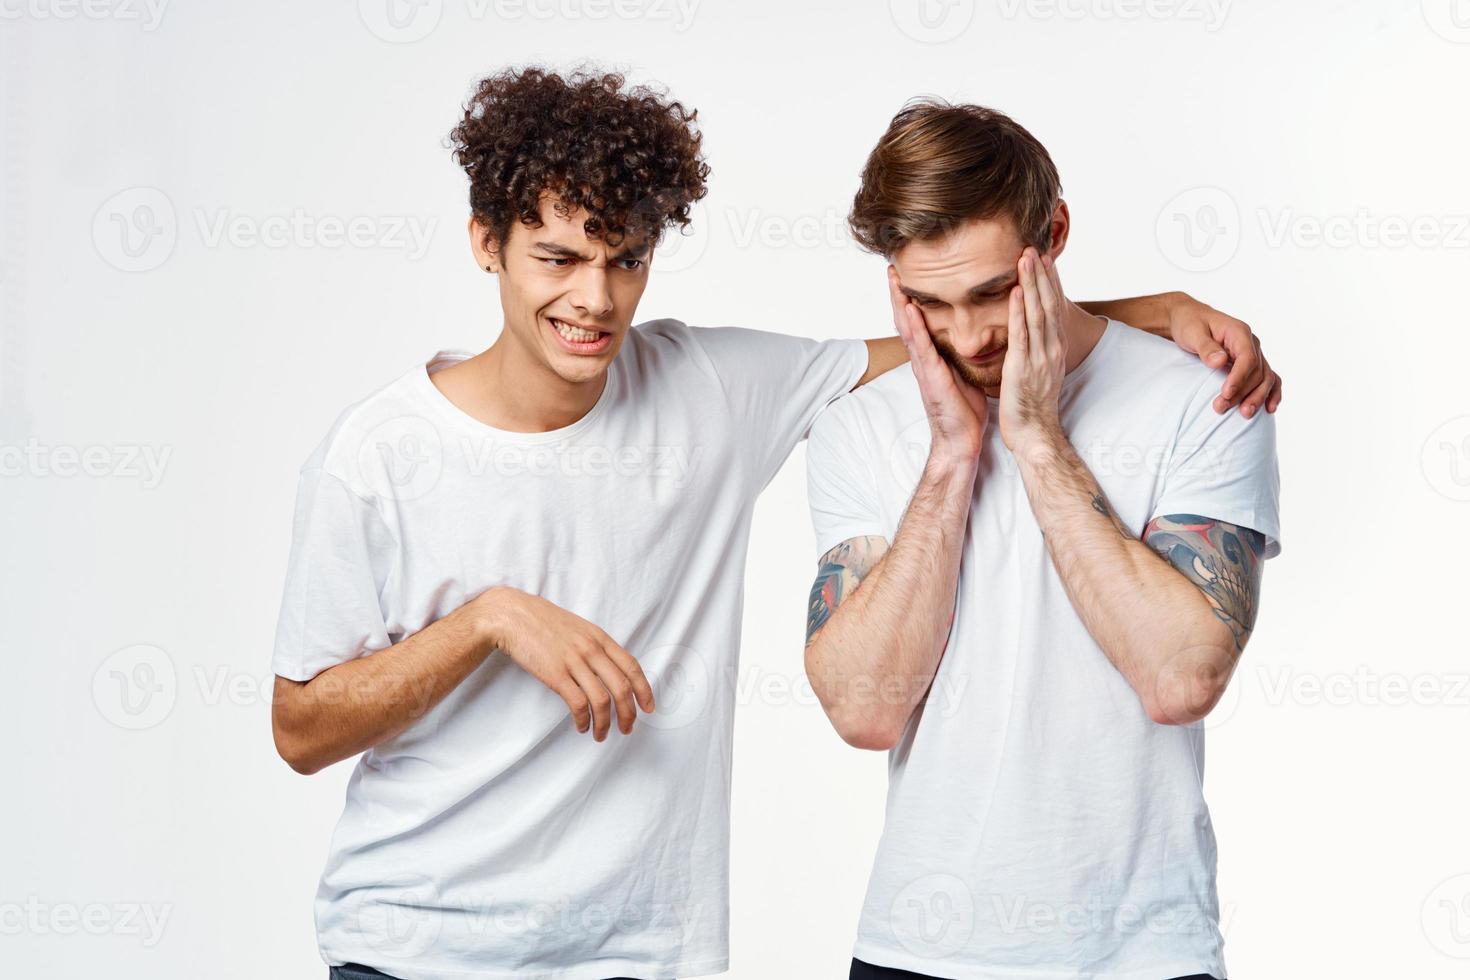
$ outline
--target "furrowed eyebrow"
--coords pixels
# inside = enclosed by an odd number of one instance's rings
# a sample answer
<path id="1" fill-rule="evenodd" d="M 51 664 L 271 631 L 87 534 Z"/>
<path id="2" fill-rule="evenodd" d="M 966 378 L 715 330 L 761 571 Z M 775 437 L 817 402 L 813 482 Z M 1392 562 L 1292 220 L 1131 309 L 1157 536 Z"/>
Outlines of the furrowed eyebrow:
<path id="1" fill-rule="evenodd" d="M 993 293 L 1007 287 L 1014 285 L 1018 277 L 1014 271 L 1000 274 L 970 288 L 966 294 L 973 296 Z M 911 299 L 918 301 L 931 301 L 942 302 L 939 297 L 901 285 L 900 292 Z"/>
<path id="2" fill-rule="evenodd" d="M 580 259 L 586 261 L 589 257 L 574 249 L 559 244 L 548 242 L 536 242 L 532 247 L 556 257 Z"/>
<path id="3" fill-rule="evenodd" d="M 970 295 L 996 292 L 1003 287 L 1013 286 L 1018 279 L 1018 274 L 1014 271 L 1000 274 L 982 283 L 972 287 L 969 291 Z"/>

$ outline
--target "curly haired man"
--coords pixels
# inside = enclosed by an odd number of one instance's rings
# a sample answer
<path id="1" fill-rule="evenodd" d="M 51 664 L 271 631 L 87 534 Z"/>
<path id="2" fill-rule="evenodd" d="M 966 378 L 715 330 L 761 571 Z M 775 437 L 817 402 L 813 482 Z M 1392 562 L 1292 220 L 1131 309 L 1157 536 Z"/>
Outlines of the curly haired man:
<path id="1" fill-rule="evenodd" d="M 666 228 L 685 226 L 708 177 L 694 110 L 616 74 L 504 70 L 480 82 L 450 140 L 470 182 L 469 243 L 480 267 L 499 282 L 502 331 L 482 353 L 440 352 L 343 412 L 301 471 L 288 574 L 272 664 L 277 675 L 273 725 L 278 752 L 302 774 L 358 755 L 315 902 L 319 948 L 335 978 L 693 977 L 726 970 L 731 737 L 744 567 L 754 501 L 827 403 L 906 359 L 900 339 L 819 341 L 741 328 L 698 328 L 670 319 L 633 324 L 655 246 Z M 1210 331 L 1241 352 L 1255 351 L 1248 329 L 1174 293 L 1105 305 L 1113 316 L 1150 326 L 1222 365 L 1226 358 Z M 1241 357 L 1227 382 L 1247 397 L 1272 376 L 1258 358 Z"/>

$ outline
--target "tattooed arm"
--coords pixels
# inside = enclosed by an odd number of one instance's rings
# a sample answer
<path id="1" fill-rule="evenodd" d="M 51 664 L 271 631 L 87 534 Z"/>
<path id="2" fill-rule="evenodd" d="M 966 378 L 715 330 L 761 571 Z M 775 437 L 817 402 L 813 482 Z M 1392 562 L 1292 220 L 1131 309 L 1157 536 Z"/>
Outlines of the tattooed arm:
<path id="1" fill-rule="evenodd" d="M 899 741 L 913 712 L 930 687 L 952 624 L 961 550 L 975 478 L 975 463 L 948 465 L 932 457 L 890 547 L 882 536 L 857 537 L 839 544 L 822 557 L 810 597 L 805 664 L 811 684 L 838 733 L 854 747 L 887 751 Z"/>
<path id="2" fill-rule="evenodd" d="M 1258 531 L 1194 515 L 1160 516 L 1151 521 L 1139 542 L 1114 514 L 1092 474 L 1064 437 L 1018 459 L 1028 495 L 1055 565 L 1075 609 L 1100 647 L 1138 694 L 1149 717 L 1160 724 L 1188 724 L 1205 717 L 1222 696 L 1255 622 L 1265 541 Z"/>

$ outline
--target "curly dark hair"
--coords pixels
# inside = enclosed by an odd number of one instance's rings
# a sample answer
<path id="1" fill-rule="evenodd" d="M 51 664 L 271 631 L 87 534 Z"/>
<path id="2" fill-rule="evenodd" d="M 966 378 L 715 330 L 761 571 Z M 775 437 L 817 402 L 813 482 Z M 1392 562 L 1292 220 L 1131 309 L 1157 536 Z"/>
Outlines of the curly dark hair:
<path id="1" fill-rule="evenodd" d="M 539 201 L 544 191 L 557 195 L 556 212 L 564 217 L 581 206 L 589 213 L 583 227 L 588 236 L 616 247 L 629 234 L 657 243 L 668 226 L 688 227 L 690 206 L 705 195 L 709 168 L 701 156 L 702 135 L 695 126 L 697 112 L 645 85 L 627 88 L 622 74 L 580 70 L 565 75 L 538 67 L 507 69 L 480 80 L 465 107 L 463 119 L 448 136 L 455 160 L 469 175 L 471 212 L 488 228 L 487 238 L 503 244 L 516 219 L 531 227 L 539 226 Z"/>

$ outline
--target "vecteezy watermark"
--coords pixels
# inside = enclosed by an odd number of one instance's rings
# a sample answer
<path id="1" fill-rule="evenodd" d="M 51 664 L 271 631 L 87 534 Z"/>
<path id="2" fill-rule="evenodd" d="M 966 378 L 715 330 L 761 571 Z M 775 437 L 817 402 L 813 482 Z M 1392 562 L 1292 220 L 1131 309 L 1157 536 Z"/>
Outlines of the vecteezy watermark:
<path id="1" fill-rule="evenodd" d="M 287 212 L 264 215 L 241 213 L 232 209 L 194 207 L 189 213 L 198 241 L 204 248 L 330 250 L 353 249 L 403 252 L 412 262 L 426 255 L 437 226 L 437 219 L 403 214 L 353 215 L 313 214 L 298 206 Z M 105 200 L 93 217 L 92 236 L 97 253 L 111 266 L 125 272 L 144 272 L 158 268 L 172 256 L 180 235 L 180 222 L 172 200 L 163 191 L 152 187 L 134 187 L 122 191 Z"/>
<path id="2" fill-rule="evenodd" d="M 1426 22 L 1433 31 L 1445 40 L 1459 44 L 1470 44 L 1470 0 L 1421 0 L 1421 11 Z"/>
<path id="3" fill-rule="evenodd" d="M 491 20 L 502 23 L 518 21 L 601 22 L 616 20 L 668 24 L 675 33 L 683 33 L 692 25 L 701 0 L 464 0 L 464 14 L 473 22 Z M 386 42 L 397 44 L 413 43 L 422 40 L 437 29 L 443 17 L 444 0 L 358 0 L 358 10 L 361 21 L 373 35 Z"/>
<path id="4" fill-rule="evenodd" d="M 160 189 L 149 187 L 134 187 L 122 191 L 107 199 L 98 209 L 93 218 L 92 238 L 99 255 L 110 265 L 124 272 L 149 271 L 162 265 L 172 253 L 178 237 L 178 222 L 172 202 Z"/>
<path id="5" fill-rule="evenodd" d="M 1127 22 L 1144 20 L 1171 21 L 1202 24 L 1206 32 L 1215 32 L 1223 25 L 1228 15 L 1232 0 L 999 0 L 998 5 L 1003 19 L 1014 20 L 1023 17 L 1030 20 L 1107 21 Z"/>
<path id="6" fill-rule="evenodd" d="M 1330 214 L 1303 213 L 1291 207 L 1258 207 L 1253 214 L 1261 242 L 1266 248 L 1329 249 L 1470 249 L 1470 214 L 1383 214 L 1366 207 Z M 1247 228 L 1234 197 L 1219 187 L 1197 187 L 1179 193 L 1164 206 L 1156 220 L 1156 241 L 1163 256 L 1184 271 L 1203 272 L 1220 269 L 1236 255 Z"/>
<path id="7" fill-rule="evenodd" d="M 80 933 L 96 936 L 114 936 L 141 937 L 141 946 L 151 949 L 160 942 L 173 908 L 172 902 L 159 905 L 131 902 L 92 902 L 81 904 L 66 902 L 48 903 L 33 895 L 20 902 L 0 901 L 0 935 L 55 935 L 68 936 Z"/>
<path id="8" fill-rule="evenodd" d="M 1421 466 L 1425 479 L 1433 489 L 1450 500 L 1463 502 L 1470 501 L 1470 415 L 1464 415 L 1447 421 L 1435 429 L 1425 441 L 1421 454 Z"/>
<path id="9" fill-rule="evenodd" d="M 666 481 L 675 488 L 684 489 L 691 482 L 704 454 L 704 446 L 666 445 L 633 445 L 616 447 L 595 444 L 545 445 L 525 445 L 464 438 L 459 446 L 471 476 L 481 476 L 487 473 L 510 477 L 521 476 L 576 479 L 602 477 L 630 478 L 644 475 Z"/>
<path id="10" fill-rule="evenodd" d="M 928 959 L 941 959 L 951 956 L 965 946 L 973 933 L 975 924 L 975 905 L 971 891 L 962 879 L 947 873 L 935 873 L 922 876 L 910 882 L 897 893 L 890 907 L 889 921 L 893 936 L 911 954 Z"/>
<path id="11" fill-rule="evenodd" d="M 352 892 L 345 909 L 355 921 L 357 930 L 376 951 L 398 958 L 408 958 L 425 952 L 441 934 L 447 921 L 461 933 L 482 939 L 514 942 L 603 940 L 613 935 L 654 933 L 674 946 L 689 942 L 707 908 L 702 902 L 637 901 L 617 902 L 591 901 L 579 896 L 547 895 L 528 901 L 519 896 L 475 892 L 461 887 L 448 888 L 419 873 L 403 873 Z"/>
<path id="12" fill-rule="evenodd" d="M 1059 935 L 1074 938 L 1089 935 L 1135 936 L 1146 933 L 1150 935 L 1215 935 L 1233 916 L 1234 908 L 1229 905 L 1217 919 L 1216 909 L 1180 901 L 1120 902 L 1097 895 L 1060 902 L 1031 900 L 1025 896 L 987 895 L 981 905 L 988 904 L 1000 931 L 1006 934 Z"/>
<path id="13" fill-rule="evenodd" d="M 1350 670 L 1323 673 L 1297 670 L 1289 666 L 1274 667 L 1262 664 L 1258 666 L 1257 678 L 1267 705 L 1274 707 L 1286 704 L 1308 707 L 1428 707 L 1458 709 L 1470 709 L 1470 673 L 1461 672 L 1383 673 L 1361 664 Z"/>
<path id="14" fill-rule="evenodd" d="M 1427 896 L 1421 911 L 1421 922 L 1426 938 L 1435 949 L 1446 956 L 1459 959 L 1470 959 L 1470 873 L 1461 873 L 1443 880 Z"/>
<path id="15" fill-rule="evenodd" d="M 151 32 L 158 28 L 170 0 L 0 0 L 0 20 L 70 21 L 79 20 L 137 23 L 142 31 Z"/>
<path id="16" fill-rule="evenodd" d="M 931 44 L 944 43 L 960 36 L 969 26 L 973 19 L 975 11 L 975 0 L 889 0 L 889 9 L 892 20 L 902 33 L 916 41 Z"/>
<path id="17" fill-rule="evenodd" d="M 118 727 L 130 730 L 142 730 L 156 726 L 166 719 L 175 705 L 178 691 L 177 673 L 172 659 L 163 649 L 147 644 L 140 644 L 121 649 L 108 656 L 93 674 L 92 693 L 94 703 L 103 717 Z"/>
<path id="18" fill-rule="evenodd" d="M 1361 207 L 1349 214 L 1321 215 L 1301 214 L 1291 208 L 1257 209 L 1257 216 L 1265 244 L 1274 249 L 1290 245 L 1302 249 L 1325 247 L 1329 248 L 1396 249 L 1407 247 L 1422 249 L 1470 249 L 1470 215 L 1380 215 Z"/>
<path id="19" fill-rule="evenodd" d="M 161 483 L 174 447 L 136 444 L 100 445 L 48 445 L 32 437 L 22 444 L 0 444 L 0 477 L 68 478 L 83 477 L 98 479 L 138 480 L 144 489 L 153 490 Z"/>
<path id="20" fill-rule="evenodd" d="M 207 248 L 217 248 L 224 244 L 241 249 L 260 247 L 271 249 L 374 249 L 403 252 L 412 262 L 426 255 L 438 218 L 425 219 L 412 215 L 358 215 L 345 218 L 337 215 L 313 215 L 298 206 L 288 213 L 263 216 L 240 214 L 224 208 L 212 210 L 197 209 L 193 212 L 201 240 Z"/>
<path id="21" fill-rule="evenodd" d="M 1219 187 L 1197 187 L 1179 193 L 1164 206 L 1157 218 L 1155 232 L 1159 248 L 1167 259 L 1185 271 L 1204 272 L 1220 268 L 1233 257 L 1240 244 L 1241 231 L 1239 210 L 1233 198 Z"/>

